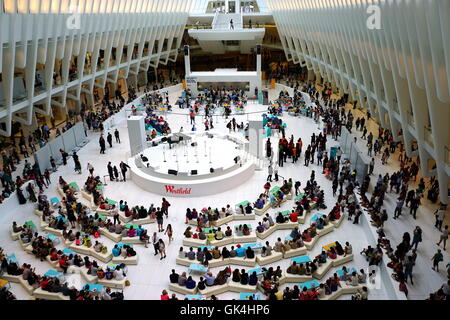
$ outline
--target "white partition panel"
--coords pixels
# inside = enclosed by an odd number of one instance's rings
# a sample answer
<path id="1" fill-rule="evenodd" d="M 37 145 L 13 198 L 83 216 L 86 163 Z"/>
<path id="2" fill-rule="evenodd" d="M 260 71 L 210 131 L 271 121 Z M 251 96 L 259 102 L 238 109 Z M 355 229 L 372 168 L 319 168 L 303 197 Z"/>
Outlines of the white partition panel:
<path id="1" fill-rule="evenodd" d="M 33 154 L 35 162 L 39 165 L 40 170 L 42 174 L 44 173 L 45 169 L 51 169 L 50 158 L 51 154 L 51 150 L 49 146 L 49 144 L 38 150 Z"/>
<path id="2" fill-rule="evenodd" d="M 51 154 L 55 160 L 57 162 L 62 159 L 62 154 L 61 156 L 60 149 L 66 150 L 65 149 L 62 137 L 61 136 L 53 140 L 48 143 L 49 149 L 50 147 Z"/>
<path id="3" fill-rule="evenodd" d="M 69 153 L 74 149 L 75 149 L 77 145 L 76 144 L 74 133 L 75 132 L 71 129 L 62 134 L 62 138 L 65 150 Z"/>

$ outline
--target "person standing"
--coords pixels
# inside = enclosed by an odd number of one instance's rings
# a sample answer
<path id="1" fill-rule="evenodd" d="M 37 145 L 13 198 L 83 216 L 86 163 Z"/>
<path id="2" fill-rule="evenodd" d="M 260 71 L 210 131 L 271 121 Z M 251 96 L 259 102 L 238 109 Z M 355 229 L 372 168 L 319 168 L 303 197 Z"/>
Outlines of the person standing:
<path id="1" fill-rule="evenodd" d="M 126 174 L 128 170 L 128 168 L 130 168 L 127 164 L 122 161 L 120 164 L 120 169 L 122 173 L 123 177 L 123 181 L 126 182 Z"/>
<path id="2" fill-rule="evenodd" d="M 230 29 L 233 30 L 234 30 L 234 23 L 232 19 L 230 21 Z"/>
<path id="3" fill-rule="evenodd" d="M 435 214 L 436 220 L 435 227 L 439 229 L 440 232 L 442 229 L 442 225 L 444 220 L 445 214 L 445 208 L 446 207 L 442 206 L 437 210 L 436 209 Z"/>
<path id="4" fill-rule="evenodd" d="M 445 251 L 446 247 L 446 242 L 448 238 L 449 234 L 448 225 L 446 225 L 440 236 L 440 239 L 438 243 L 437 242 L 438 247 L 443 241 L 443 247 Z"/>
<path id="5" fill-rule="evenodd" d="M 87 168 L 90 174 L 90 176 L 93 176 L 94 168 L 92 164 L 88 163 L 87 166 Z"/>
<path id="6" fill-rule="evenodd" d="M 167 219 L 168 217 L 168 208 L 172 205 L 164 198 L 162 198 L 162 203 L 161 210 L 166 217 Z"/>
<path id="7" fill-rule="evenodd" d="M 164 214 L 158 206 L 156 213 L 155 212 L 158 228 L 158 232 L 162 232 L 164 231 L 163 226 Z"/>
<path id="8" fill-rule="evenodd" d="M 401 215 L 404 202 L 405 201 L 401 198 L 399 198 L 397 199 L 397 203 L 394 213 L 394 219 L 396 219 Z"/>
<path id="9" fill-rule="evenodd" d="M 437 251 L 431 259 L 433 261 L 433 265 L 432 269 L 438 272 L 439 272 L 439 264 L 442 260 L 443 262 L 443 257 L 442 253 L 440 249 L 437 250 Z"/>
<path id="10" fill-rule="evenodd" d="M 411 248 L 413 247 L 417 250 L 418 245 L 421 241 L 422 243 L 422 229 L 418 226 L 417 225 L 413 232 L 413 239 L 411 244 Z"/>
<path id="11" fill-rule="evenodd" d="M 275 164 L 274 169 L 275 181 L 278 182 L 279 180 L 278 172 L 279 168 L 278 164 Z"/>
<path id="12" fill-rule="evenodd" d="M 161 260 L 163 259 L 166 258 L 165 245 L 165 244 L 161 238 L 160 237 L 158 245 L 159 251 L 161 255 L 160 261 Z"/>
<path id="13" fill-rule="evenodd" d="M 114 181 L 114 177 L 113 168 L 110 161 L 109 163 L 108 161 L 107 170 L 108 168 L 108 172 L 110 179 L 110 181 Z"/>
<path id="14" fill-rule="evenodd" d="M 99 139 L 100 150 L 100 154 L 105 154 L 106 147 L 106 143 L 104 138 L 103 135 L 102 133 Z"/>
<path id="15" fill-rule="evenodd" d="M 116 181 L 119 181 L 119 173 L 116 165 L 115 167 L 114 165 L 113 169 L 114 177 Z"/>
<path id="16" fill-rule="evenodd" d="M 369 165 L 369 175 L 372 175 L 374 170 L 375 163 L 375 159 L 373 157 Z"/>
<path id="17" fill-rule="evenodd" d="M 120 144 L 121 143 L 120 139 L 120 135 L 118 129 L 115 129 L 114 135 L 116 140 L 117 141 L 115 142 Z"/>
<path id="18" fill-rule="evenodd" d="M 60 152 L 62 156 L 63 164 L 63 165 L 67 165 L 67 159 L 68 155 L 67 152 L 66 152 L 62 149 L 60 149 Z"/>
<path id="19" fill-rule="evenodd" d="M 270 163 L 268 169 L 268 174 L 267 181 L 273 182 L 272 181 L 273 169 L 272 164 L 273 163 Z"/>
<path id="20" fill-rule="evenodd" d="M 173 230 L 171 224 L 168 224 L 165 234 L 167 235 L 169 240 L 169 245 L 173 240 Z"/>
<path id="21" fill-rule="evenodd" d="M 112 147 L 112 134 L 109 132 L 107 136 L 107 141 L 111 149 Z"/>
<path id="22" fill-rule="evenodd" d="M 152 241 L 154 248 L 155 252 L 154 254 L 155 256 L 158 255 L 159 251 L 159 238 L 156 232 L 154 232 L 152 237 Z"/>
<path id="23" fill-rule="evenodd" d="M 413 215 L 413 218 L 416 219 L 416 214 L 419 207 L 421 203 L 420 201 L 420 197 L 419 195 L 415 195 L 417 196 L 411 200 L 410 214 Z"/>

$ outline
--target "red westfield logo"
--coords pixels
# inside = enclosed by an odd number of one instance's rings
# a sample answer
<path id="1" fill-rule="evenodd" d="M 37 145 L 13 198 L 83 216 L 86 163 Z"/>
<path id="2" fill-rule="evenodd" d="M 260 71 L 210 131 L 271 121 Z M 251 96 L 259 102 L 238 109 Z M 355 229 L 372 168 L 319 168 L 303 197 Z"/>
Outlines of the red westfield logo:
<path id="1" fill-rule="evenodd" d="M 181 188 L 175 189 L 175 186 L 171 186 L 167 185 L 165 186 L 166 192 L 166 193 L 175 194 L 191 194 L 191 188 Z"/>

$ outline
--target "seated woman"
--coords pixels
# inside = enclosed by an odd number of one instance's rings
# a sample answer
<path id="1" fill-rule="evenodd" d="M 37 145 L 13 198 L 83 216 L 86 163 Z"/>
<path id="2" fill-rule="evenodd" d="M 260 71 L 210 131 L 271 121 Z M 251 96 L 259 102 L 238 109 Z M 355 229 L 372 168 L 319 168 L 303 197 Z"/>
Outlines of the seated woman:
<path id="1" fill-rule="evenodd" d="M 132 237 L 136 237 L 137 233 L 137 230 L 133 228 L 135 227 L 131 226 L 130 227 L 127 232 L 127 237 L 134 238 Z"/>
<path id="2" fill-rule="evenodd" d="M 12 229 L 14 233 L 18 233 L 24 230 L 25 229 L 21 226 L 18 226 L 16 222 L 14 220 L 12 227 Z"/>
<path id="3" fill-rule="evenodd" d="M 290 236 L 294 241 L 299 238 L 300 238 L 299 229 L 300 228 L 296 227 L 291 231 Z"/>
<path id="4" fill-rule="evenodd" d="M 319 253 L 318 257 L 317 255 L 315 258 L 319 264 L 320 265 L 324 263 L 326 263 L 327 259 L 327 255 L 325 251 L 323 249 L 320 255 Z"/>
<path id="5" fill-rule="evenodd" d="M 265 230 L 265 228 L 263 224 L 261 223 L 263 222 L 259 222 L 257 227 L 256 230 L 258 233 L 263 233 Z"/>
<path id="6" fill-rule="evenodd" d="M 311 242 L 312 240 L 312 239 L 309 232 L 306 229 L 302 234 L 302 238 L 304 242 Z"/>
<path id="7" fill-rule="evenodd" d="M 286 272 L 290 274 L 298 274 L 299 268 L 299 267 L 295 261 L 294 261 L 291 266 L 288 267 Z"/>
<path id="8" fill-rule="evenodd" d="M 192 237 L 192 233 L 191 228 L 192 227 L 188 226 L 185 231 L 184 234 L 184 235 L 186 238 L 190 238 Z"/>
<path id="9" fill-rule="evenodd" d="M 211 252 L 212 258 L 215 259 L 220 259 L 221 257 L 221 253 L 219 249 L 220 248 L 216 246 Z"/>
<path id="10" fill-rule="evenodd" d="M 245 255 L 247 259 L 254 259 L 255 255 L 255 254 L 254 250 L 250 247 L 248 247 L 245 252 Z"/>
<path id="11" fill-rule="evenodd" d="M 253 286 L 257 285 L 258 280 L 257 273 L 254 271 L 250 276 L 248 281 L 248 285 Z"/>
<path id="12" fill-rule="evenodd" d="M 232 281 L 235 282 L 240 282 L 241 278 L 240 272 L 239 269 L 235 269 L 233 272 L 232 277 Z"/>
<path id="13" fill-rule="evenodd" d="M 341 244 L 337 241 L 334 243 L 336 244 L 335 247 L 336 252 L 338 256 L 341 256 L 345 254 L 345 253 L 344 249 L 343 249 Z"/>
<path id="14" fill-rule="evenodd" d="M 187 277 L 186 272 L 183 272 L 179 277 L 178 281 L 178 285 L 182 287 L 185 287 L 185 284 L 187 280 Z"/>
<path id="15" fill-rule="evenodd" d="M 223 260 L 224 259 L 230 258 L 230 251 L 225 247 L 223 247 L 221 255 Z"/>
<path id="16" fill-rule="evenodd" d="M 331 247 L 330 250 L 327 251 L 327 254 L 328 258 L 332 259 L 333 260 L 337 258 L 337 253 L 334 247 Z"/>
<path id="17" fill-rule="evenodd" d="M 196 287 L 196 283 L 192 278 L 190 275 L 185 282 L 185 287 L 188 289 L 194 289 Z"/>
<path id="18" fill-rule="evenodd" d="M 303 266 L 302 262 L 299 266 L 298 270 L 298 274 L 301 275 L 305 275 L 306 273 L 306 268 L 304 264 Z"/>
<path id="19" fill-rule="evenodd" d="M 206 280 L 202 277 L 201 276 L 197 285 L 198 290 L 205 290 L 206 288 Z"/>
<path id="20" fill-rule="evenodd" d="M 250 204 L 249 202 L 245 208 L 245 214 L 252 214 L 253 210 L 253 208 Z"/>
<path id="21" fill-rule="evenodd" d="M 236 214 L 241 215 L 243 215 L 245 212 L 244 207 L 241 205 L 240 204 L 236 211 Z"/>
<path id="22" fill-rule="evenodd" d="M 321 216 L 316 222 L 316 228 L 320 230 L 322 230 L 323 229 L 325 224 L 323 219 L 322 218 Z"/>
<path id="23" fill-rule="evenodd" d="M 218 240 L 222 240 L 224 237 L 223 231 L 222 231 L 220 227 L 219 227 L 215 234 L 215 239 Z"/>
<path id="24" fill-rule="evenodd" d="M 227 237 L 231 237 L 232 235 L 232 229 L 228 226 L 226 231 L 225 232 L 225 236 Z"/>
<path id="25" fill-rule="evenodd" d="M 279 212 L 276 218 L 276 223 L 277 223 L 281 224 L 286 222 L 288 219 L 288 218 L 283 216 L 281 212 Z"/>
<path id="26" fill-rule="evenodd" d="M 333 277 L 330 280 L 330 288 L 332 292 L 334 292 L 338 290 L 338 287 L 341 287 L 340 283 L 340 279 L 337 274 L 338 273 L 334 273 Z"/>
<path id="27" fill-rule="evenodd" d="M 121 252 L 121 250 L 118 246 L 117 243 L 112 250 L 113 257 L 117 257 L 120 256 Z"/>
<path id="28" fill-rule="evenodd" d="M 249 236 L 250 234 L 250 230 L 247 224 L 246 223 L 243 227 L 242 232 L 244 236 Z"/>
<path id="29" fill-rule="evenodd" d="M 248 273 L 246 273 L 245 269 L 242 269 L 241 272 L 240 284 L 244 285 L 248 285 L 249 280 L 249 276 Z"/>

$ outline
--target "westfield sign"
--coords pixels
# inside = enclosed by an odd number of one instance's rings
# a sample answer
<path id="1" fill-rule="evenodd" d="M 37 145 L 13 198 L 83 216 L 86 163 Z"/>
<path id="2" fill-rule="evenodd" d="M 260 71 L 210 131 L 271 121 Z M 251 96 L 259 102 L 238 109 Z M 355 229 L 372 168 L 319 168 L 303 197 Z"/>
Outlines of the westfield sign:
<path id="1" fill-rule="evenodd" d="M 173 194 L 191 194 L 191 188 L 181 188 L 175 189 L 175 186 L 171 186 L 167 185 L 165 187 L 166 193 Z"/>

